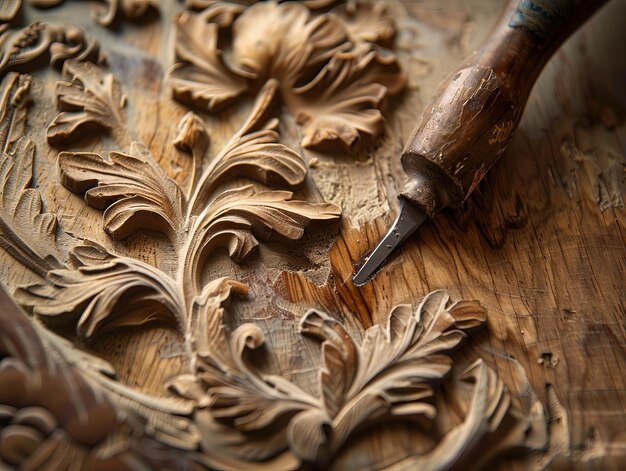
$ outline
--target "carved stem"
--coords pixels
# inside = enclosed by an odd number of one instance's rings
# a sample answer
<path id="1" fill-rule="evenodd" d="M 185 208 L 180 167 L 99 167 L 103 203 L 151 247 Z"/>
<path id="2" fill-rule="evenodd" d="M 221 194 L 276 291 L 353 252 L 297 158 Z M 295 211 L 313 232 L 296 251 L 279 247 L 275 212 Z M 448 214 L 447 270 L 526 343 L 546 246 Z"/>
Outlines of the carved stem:
<path id="1" fill-rule="evenodd" d="M 267 112 L 273 103 L 278 89 L 278 82 L 274 79 L 270 79 L 263 87 L 259 93 L 252 110 L 247 119 L 240 129 L 232 136 L 228 143 L 210 163 L 201 176 L 192 197 L 189 200 L 187 219 L 196 211 L 198 205 L 208 194 L 212 189 L 215 182 L 213 176 L 216 169 L 232 149 L 237 144 L 237 140 L 260 124 L 266 116 Z"/>

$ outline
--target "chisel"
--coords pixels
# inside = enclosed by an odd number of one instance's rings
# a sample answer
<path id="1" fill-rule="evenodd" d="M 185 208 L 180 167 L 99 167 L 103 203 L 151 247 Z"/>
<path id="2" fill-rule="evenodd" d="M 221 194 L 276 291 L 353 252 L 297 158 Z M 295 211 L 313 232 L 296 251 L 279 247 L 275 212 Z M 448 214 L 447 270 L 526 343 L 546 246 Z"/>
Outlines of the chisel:
<path id="1" fill-rule="evenodd" d="M 432 218 L 442 209 L 459 207 L 506 149 L 516 130 L 532 88 L 545 64 L 563 42 L 607 0 L 515 0 L 510 2 L 498 23 L 479 49 L 475 52 L 441 84 L 431 103 L 425 108 L 401 156 L 402 165 L 408 176 L 408 181 L 400 193 L 399 213 L 391 228 L 353 278 L 354 285 L 361 285 L 368 281 L 396 248 L 401 244 L 426 220 Z"/>

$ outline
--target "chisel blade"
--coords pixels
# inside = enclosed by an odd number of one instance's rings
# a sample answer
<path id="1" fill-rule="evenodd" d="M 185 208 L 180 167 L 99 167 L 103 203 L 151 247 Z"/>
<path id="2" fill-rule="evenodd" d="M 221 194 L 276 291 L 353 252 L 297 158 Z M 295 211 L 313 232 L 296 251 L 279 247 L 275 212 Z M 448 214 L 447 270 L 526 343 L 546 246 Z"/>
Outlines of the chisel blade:
<path id="1" fill-rule="evenodd" d="M 426 214 L 404 198 L 400 197 L 399 209 L 397 217 L 388 232 L 371 254 L 365 263 L 354 276 L 353 281 L 355 285 L 360 286 L 364 284 L 371 279 L 374 274 L 396 248 L 406 240 L 427 218 Z"/>

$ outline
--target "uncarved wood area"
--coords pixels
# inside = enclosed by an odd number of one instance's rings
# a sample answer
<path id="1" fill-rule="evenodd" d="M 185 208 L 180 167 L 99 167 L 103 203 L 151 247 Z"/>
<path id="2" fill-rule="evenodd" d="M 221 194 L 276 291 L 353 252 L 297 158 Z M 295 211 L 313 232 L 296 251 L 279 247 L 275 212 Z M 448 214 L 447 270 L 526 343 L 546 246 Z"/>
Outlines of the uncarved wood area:
<path id="1" fill-rule="evenodd" d="M 624 212 L 626 124 L 625 0 L 612 0 L 554 55 L 534 87 L 518 131 L 507 151 L 460 209 L 442 212 L 412 236 L 371 282 L 357 288 L 351 277 L 391 224 L 406 177 L 399 158 L 417 118 L 443 78 L 480 44 L 497 20 L 502 3 L 496 0 L 247 2 L 64 1 L 13 0 L 0 6 L 0 105 L 0 283 L 7 293 L 0 300 L 0 469 L 44 469 L 207 469 L 622 469 L 626 457 L 626 217 Z"/>

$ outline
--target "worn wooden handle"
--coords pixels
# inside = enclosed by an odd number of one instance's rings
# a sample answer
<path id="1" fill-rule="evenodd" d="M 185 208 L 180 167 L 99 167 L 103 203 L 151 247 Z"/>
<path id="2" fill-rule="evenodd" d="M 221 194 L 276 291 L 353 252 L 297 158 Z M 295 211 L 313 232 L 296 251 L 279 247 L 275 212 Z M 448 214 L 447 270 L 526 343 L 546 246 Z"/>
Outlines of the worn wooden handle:
<path id="1" fill-rule="evenodd" d="M 444 207 L 457 207 L 470 194 L 508 145 L 517 127 L 531 90 L 542 68 L 563 41 L 608 0 L 515 0 L 510 3 L 500 21 L 481 47 L 466 60 L 461 68 L 452 73 L 440 87 L 432 102 L 425 109 L 402 155 L 402 162 L 409 179 L 401 194 L 431 217 Z"/>

